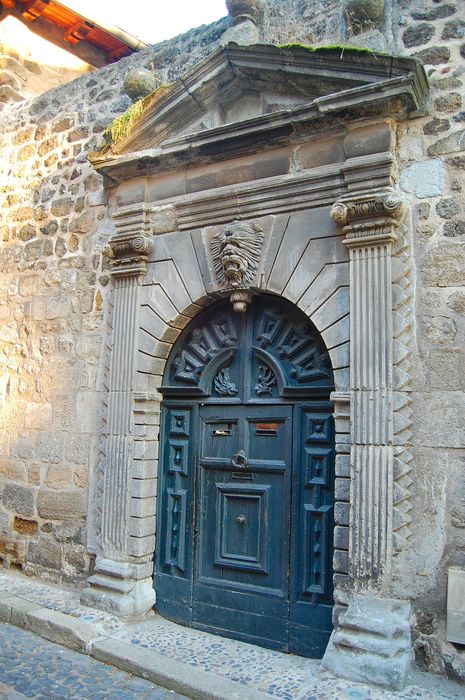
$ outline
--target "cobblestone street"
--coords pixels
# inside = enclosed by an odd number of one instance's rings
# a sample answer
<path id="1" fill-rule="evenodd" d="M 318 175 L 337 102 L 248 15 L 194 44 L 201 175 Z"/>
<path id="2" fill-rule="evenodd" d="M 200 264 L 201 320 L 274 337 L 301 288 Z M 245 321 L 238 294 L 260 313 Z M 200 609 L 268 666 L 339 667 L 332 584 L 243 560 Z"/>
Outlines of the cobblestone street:
<path id="1" fill-rule="evenodd" d="M 31 633 L 7 624 L 0 624 L 0 700 L 20 700 L 27 697 L 36 700 L 92 700 L 96 699 L 129 700 L 133 698 L 140 700 L 181 700 L 185 697 L 102 663 L 91 658 L 42 639 Z"/>

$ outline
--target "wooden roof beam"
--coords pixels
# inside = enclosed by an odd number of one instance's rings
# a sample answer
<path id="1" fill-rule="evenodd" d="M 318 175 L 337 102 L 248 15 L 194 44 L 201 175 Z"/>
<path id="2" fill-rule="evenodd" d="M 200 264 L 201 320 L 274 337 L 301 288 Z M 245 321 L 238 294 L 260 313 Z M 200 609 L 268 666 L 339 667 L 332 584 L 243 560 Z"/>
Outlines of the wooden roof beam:
<path id="1" fill-rule="evenodd" d="M 86 38 L 90 31 L 94 30 L 94 26 L 90 23 L 86 21 L 79 20 L 65 31 L 64 38 L 68 43 L 75 44 Z"/>
<path id="2" fill-rule="evenodd" d="M 131 55 L 135 51 L 127 46 L 122 44 L 122 45 L 110 51 L 107 51 L 106 56 L 108 61 L 111 62 L 115 61 L 123 57 Z"/>
<path id="3" fill-rule="evenodd" d="M 22 16 L 26 19 L 30 21 L 34 20 L 42 14 L 49 4 L 49 0 L 31 0 L 28 2 L 24 3 L 21 12 Z"/>

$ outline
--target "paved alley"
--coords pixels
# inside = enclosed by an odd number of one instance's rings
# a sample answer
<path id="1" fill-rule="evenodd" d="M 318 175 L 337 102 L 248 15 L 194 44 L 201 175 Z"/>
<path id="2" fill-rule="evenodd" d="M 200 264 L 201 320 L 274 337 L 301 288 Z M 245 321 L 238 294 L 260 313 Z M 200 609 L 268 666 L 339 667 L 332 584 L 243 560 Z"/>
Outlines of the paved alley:
<path id="1" fill-rule="evenodd" d="M 184 696 L 160 687 L 148 681 L 136 677 L 82 654 L 45 640 L 28 631 L 3 623 L 0 627 L 0 700 L 21 700 L 25 698 L 37 700 L 101 700 L 105 699 L 118 700 L 130 700 L 134 698 L 141 700 L 183 700 Z"/>

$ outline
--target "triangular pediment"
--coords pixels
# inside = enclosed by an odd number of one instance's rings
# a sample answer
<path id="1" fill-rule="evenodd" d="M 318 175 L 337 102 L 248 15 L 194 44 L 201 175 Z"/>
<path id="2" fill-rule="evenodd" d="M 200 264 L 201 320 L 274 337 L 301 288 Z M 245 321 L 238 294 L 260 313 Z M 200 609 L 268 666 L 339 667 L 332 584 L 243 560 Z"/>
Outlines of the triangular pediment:
<path id="1" fill-rule="evenodd" d="M 130 129 L 116 140 L 103 152 L 92 155 L 91 160 L 99 170 L 107 169 L 110 160 L 129 154 L 145 152 L 150 159 L 189 150 L 200 149 L 217 153 L 219 146 L 226 148 L 239 138 L 244 142 L 267 137 L 271 141 L 278 132 L 294 130 L 298 124 L 319 123 L 325 125 L 376 113 L 395 118 L 404 118 L 419 108 L 428 90 L 426 77 L 422 66 L 413 59 L 339 47 L 312 49 L 300 46 L 279 47 L 270 45 L 241 46 L 233 43 L 218 49 L 172 84 L 163 87 L 144 100 L 138 116 L 131 121 Z"/>

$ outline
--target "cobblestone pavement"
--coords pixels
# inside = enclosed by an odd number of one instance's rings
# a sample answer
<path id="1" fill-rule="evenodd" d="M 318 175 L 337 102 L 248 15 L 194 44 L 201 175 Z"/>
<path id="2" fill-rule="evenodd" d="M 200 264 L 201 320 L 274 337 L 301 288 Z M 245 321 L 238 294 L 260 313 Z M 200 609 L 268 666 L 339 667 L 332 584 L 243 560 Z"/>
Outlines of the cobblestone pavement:
<path id="1" fill-rule="evenodd" d="M 39 700 L 130 700 L 134 698 L 138 700 L 188 700 L 183 696 L 121 671 L 81 654 L 42 639 L 31 633 L 5 623 L 0 623 L 0 700 L 24 700 L 24 698 Z"/>

